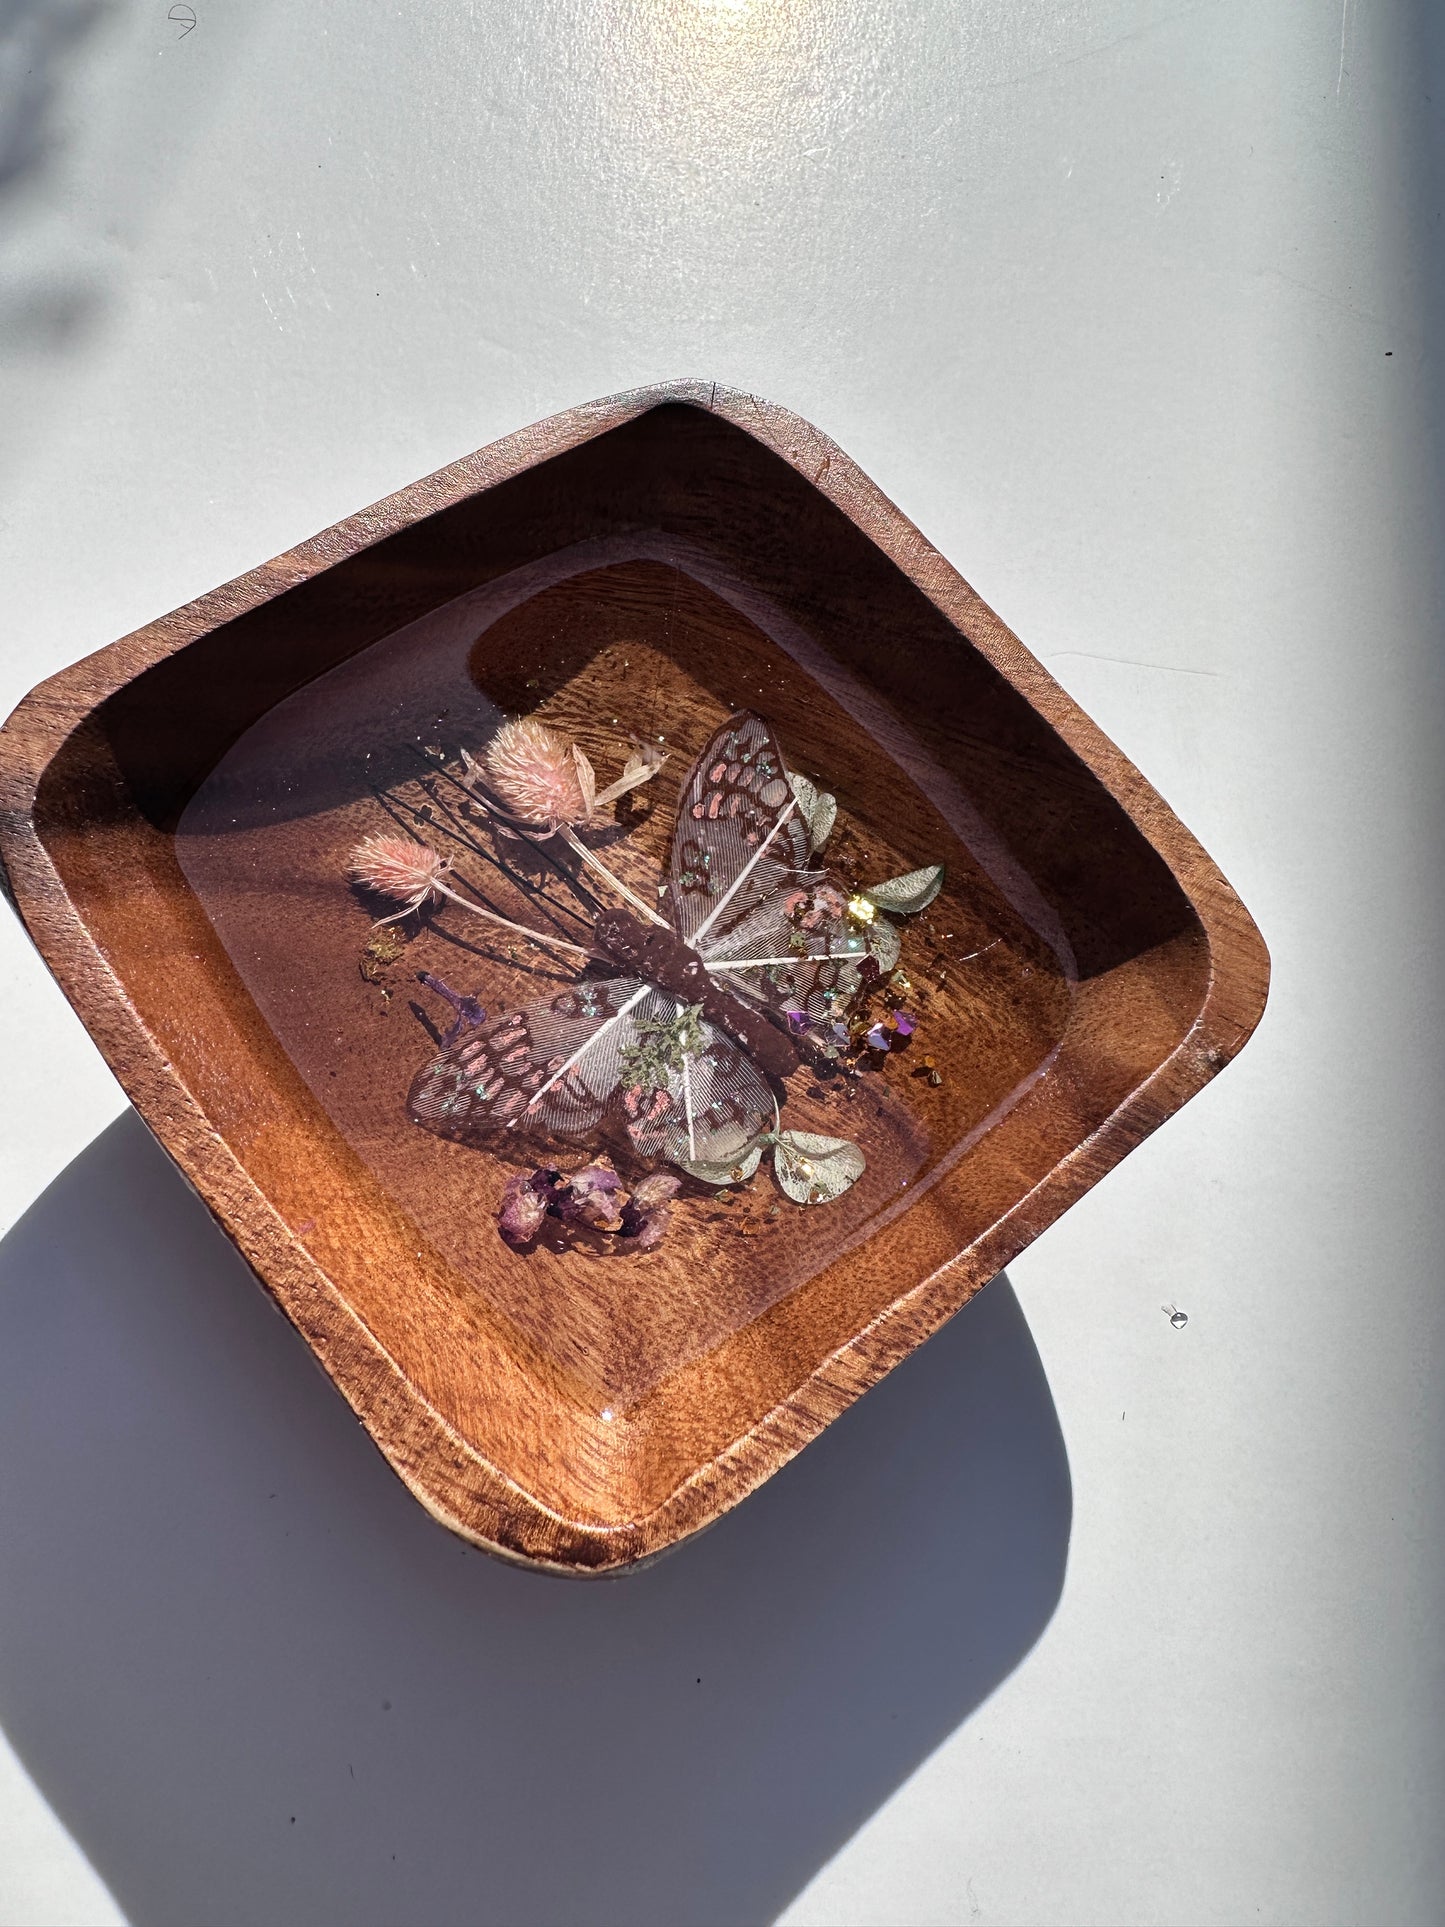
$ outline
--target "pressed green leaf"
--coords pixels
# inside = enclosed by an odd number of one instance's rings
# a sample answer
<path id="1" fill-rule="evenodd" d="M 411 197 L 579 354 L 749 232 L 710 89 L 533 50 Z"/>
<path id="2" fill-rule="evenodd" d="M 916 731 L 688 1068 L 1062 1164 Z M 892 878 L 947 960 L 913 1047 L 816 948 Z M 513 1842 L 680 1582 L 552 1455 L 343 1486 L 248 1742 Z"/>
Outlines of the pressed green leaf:
<path id="1" fill-rule="evenodd" d="M 782 1190 L 799 1205 L 831 1202 L 850 1188 L 867 1166 L 862 1149 L 852 1141 L 805 1132 L 783 1131 L 777 1137 L 774 1155 L 775 1174 Z"/>
<path id="2" fill-rule="evenodd" d="M 878 908 L 899 915 L 915 915 L 934 901 L 942 887 L 944 876 L 943 865 L 930 865 L 864 889 L 861 895 Z"/>
<path id="3" fill-rule="evenodd" d="M 759 1140 L 735 1159 L 716 1162 L 698 1161 L 694 1162 L 678 1161 L 678 1167 L 689 1175 L 711 1186 L 720 1187 L 744 1182 L 756 1172 L 767 1140 Z"/>
<path id="4" fill-rule="evenodd" d="M 821 848 L 831 833 L 837 815 L 837 805 L 835 797 L 819 790 L 810 780 L 790 773 L 790 781 L 800 812 L 808 826 L 811 846 L 815 851 Z"/>
<path id="5" fill-rule="evenodd" d="M 867 950 L 877 961 L 883 974 L 889 974 L 898 963 L 901 949 L 901 940 L 898 928 L 884 920 L 876 918 L 865 928 L 864 937 Z"/>

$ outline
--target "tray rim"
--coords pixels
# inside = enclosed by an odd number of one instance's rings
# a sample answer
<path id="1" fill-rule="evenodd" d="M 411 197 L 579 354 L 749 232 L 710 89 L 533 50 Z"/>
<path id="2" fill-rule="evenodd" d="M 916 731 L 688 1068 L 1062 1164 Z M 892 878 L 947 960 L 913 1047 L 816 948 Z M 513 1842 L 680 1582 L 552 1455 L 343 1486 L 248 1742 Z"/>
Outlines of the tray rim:
<path id="1" fill-rule="evenodd" d="M 639 1565 L 711 1523 L 779 1468 L 937 1328 L 1048 1225 L 1225 1066 L 1252 1034 L 1266 1006 L 1270 960 L 1257 926 L 1216 864 L 1141 773 L 923 534 L 828 436 L 788 409 L 716 382 L 682 378 L 588 402 L 511 433 L 415 482 L 44 679 L 0 727 L 0 887 L 143 1120 L 293 1322 L 395 1471 L 432 1516 L 473 1543 L 513 1561 L 576 1575 Z M 691 406 L 727 421 L 792 466 L 893 562 L 1069 746 L 1167 865 L 1201 925 L 1210 967 L 1205 997 L 1186 1036 L 1116 1109 L 972 1245 L 901 1293 L 722 1450 L 699 1465 L 656 1505 L 623 1525 L 564 1517 L 470 1444 L 432 1407 L 267 1200 L 168 1061 L 76 910 L 33 822 L 43 775 L 71 735 L 98 706 L 151 667 L 218 627 L 412 524 L 667 404 Z M 471 1517 L 461 1517 L 437 1468 L 446 1462 L 466 1475 Z"/>

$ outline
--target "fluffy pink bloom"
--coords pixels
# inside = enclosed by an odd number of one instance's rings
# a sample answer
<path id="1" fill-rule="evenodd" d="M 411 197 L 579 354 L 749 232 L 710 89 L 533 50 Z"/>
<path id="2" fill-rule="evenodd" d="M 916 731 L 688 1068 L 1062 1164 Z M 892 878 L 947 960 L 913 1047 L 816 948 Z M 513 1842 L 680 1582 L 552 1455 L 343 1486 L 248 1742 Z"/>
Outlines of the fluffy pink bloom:
<path id="1" fill-rule="evenodd" d="M 407 837 L 372 834 L 354 846 L 346 866 L 352 880 L 374 894 L 401 905 L 399 910 L 381 922 L 393 921 L 419 909 L 432 900 L 439 900 L 443 894 L 438 882 L 450 867 L 449 860 L 425 844 Z"/>
<path id="2" fill-rule="evenodd" d="M 574 745 L 534 717 L 504 723 L 485 749 L 484 764 L 488 780 L 509 811 L 529 823 L 555 830 L 559 825 L 587 824 L 595 803 L 595 781 L 590 763 Z"/>

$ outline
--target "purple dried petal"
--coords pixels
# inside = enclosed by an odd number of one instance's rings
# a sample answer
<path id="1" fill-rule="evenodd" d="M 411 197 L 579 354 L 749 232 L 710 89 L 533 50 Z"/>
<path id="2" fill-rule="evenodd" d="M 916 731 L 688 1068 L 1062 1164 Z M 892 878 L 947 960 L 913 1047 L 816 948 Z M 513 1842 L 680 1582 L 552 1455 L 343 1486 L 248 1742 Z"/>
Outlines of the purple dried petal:
<path id="1" fill-rule="evenodd" d="M 630 1244 L 635 1251 L 644 1252 L 655 1248 L 662 1240 L 670 1223 L 672 1214 L 669 1208 L 662 1206 L 642 1215 L 638 1229 Z"/>
<path id="2" fill-rule="evenodd" d="M 478 999 L 456 992 L 442 980 L 427 971 L 420 971 L 417 980 L 450 1003 L 455 1014 L 454 1021 L 442 1038 L 443 1048 L 450 1047 L 463 1032 L 485 1022 L 486 1010 Z"/>
<path id="3" fill-rule="evenodd" d="M 831 1028 L 831 1033 L 834 1043 L 846 1046 L 850 1041 L 851 1035 L 848 1024 L 840 1021 L 833 1021 Z"/>
<path id="4" fill-rule="evenodd" d="M 551 1175 L 542 1171 L 529 1174 L 518 1173 L 509 1178 L 503 1191 L 498 1220 L 499 1230 L 504 1240 L 515 1248 L 528 1244 L 534 1239 L 547 1213 L 549 1191 L 536 1188 L 536 1179 L 547 1180 Z"/>
<path id="5" fill-rule="evenodd" d="M 888 1036 L 882 1024 L 878 1022 L 868 1032 L 865 1040 L 870 1049 L 888 1052 L 890 1046 Z"/>
<path id="6" fill-rule="evenodd" d="M 566 1182 L 578 1198 L 600 1195 L 610 1196 L 621 1188 L 621 1181 L 616 1171 L 605 1165 L 595 1164 L 584 1167 L 568 1175 Z"/>
<path id="7" fill-rule="evenodd" d="M 902 1011 L 897 1011 L 895 1015 L 896 1030 L 898 1035 L 905 1038 L 911 1036 L 916 1028 L 916 1020 Z"/>
<path id="8" fill-rule="evenodd" d="M 615 1224 L 619 1216 L 621 1182 L 616 1172 L 607 1166 L 591 1165 L 569 1175 L 561 1188 L 555 1207 L 564 1220 L 580 1222 L 593 1227 Z"/>
<path id="9" fill-rule="evenodd" d="M 673 1198 L 681 1189 L 682 1180 L 672 1173 L 659 1171 L 643 1179 L 634 1189 L 630 1203 L 631 1208 L 638 1213 L 645 1213 Z"/>
<path id="10" fill-rule="evenodd" d="M 797 1008 L 785 1008 L 783 1012 L 790 1032 L 795 1035 L 800 1034 L 811 1028 L 812 1021 L 807 1012 Z"/>

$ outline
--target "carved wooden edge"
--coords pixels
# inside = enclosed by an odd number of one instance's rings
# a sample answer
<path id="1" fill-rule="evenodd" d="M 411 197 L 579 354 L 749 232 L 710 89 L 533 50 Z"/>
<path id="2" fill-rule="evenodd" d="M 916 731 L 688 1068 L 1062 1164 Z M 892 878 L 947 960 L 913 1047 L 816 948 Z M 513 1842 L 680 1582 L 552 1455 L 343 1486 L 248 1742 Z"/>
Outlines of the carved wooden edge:
<path id="1" fill-rule="evenodd" d="M 301 1332 L 398 1475 L 435 1519 L 500 1557 L 581 1577 L 638 1565 L 707 1526 L 771 1475 L 944 1322 L 1086 1190 L 1215 1075 L 1251 1035 L 1266 1005 L 1270 960 L 1259 931 L 1218 867 L 1145 779 L 926 538 L 829 437 L 786 409 L 714 382 L 678 379 L 585 404 L 513 433 L 411 485 L 50 677 L 24 698 L 0 732 L 0 886 L 146 1123 Z M 977 1242 L 905 1293 L 820 1364 L 795 1390 L 649 1512 L 619 1527 L 561 1518 L 473 1449 L 425 1401 L 257 1189 L 146 1028 L 76 913 L 34 827 L 33 810 L 43 773 L 85 715 L 145 670 L 220 625 L 423 518 L 670 402 L 714 412 L 787 461 L 874 542 L 1056 730 L 1164 859 L 1201 923 L 1211 963 L 1206 999 L 1184 1040 L 1089 1137 Z"/>

